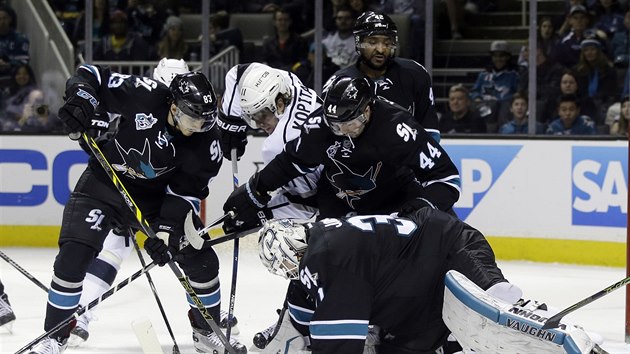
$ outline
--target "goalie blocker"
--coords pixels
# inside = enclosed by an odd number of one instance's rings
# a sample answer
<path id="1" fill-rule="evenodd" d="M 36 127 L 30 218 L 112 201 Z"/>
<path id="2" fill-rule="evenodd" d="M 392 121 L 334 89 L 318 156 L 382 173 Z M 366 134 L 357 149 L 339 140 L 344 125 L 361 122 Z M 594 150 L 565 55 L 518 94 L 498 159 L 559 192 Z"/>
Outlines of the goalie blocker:
<path id="1" fill-rule="evenodd" d="M 516 304 L 511 304 L 494 297 L 480 288 L 459 272 L 451 270 L 445 275 L 445 285 L 443 313 L 443 320 L 463 348 L 482 353 L 545 353 L 580 354 L 605 353 L 581 327 L 566 323 L 561 323 L 559 328 L 549 329 L 541 329 L 548 318 L 553 315 L 544 304 L 520 301 Z"/>

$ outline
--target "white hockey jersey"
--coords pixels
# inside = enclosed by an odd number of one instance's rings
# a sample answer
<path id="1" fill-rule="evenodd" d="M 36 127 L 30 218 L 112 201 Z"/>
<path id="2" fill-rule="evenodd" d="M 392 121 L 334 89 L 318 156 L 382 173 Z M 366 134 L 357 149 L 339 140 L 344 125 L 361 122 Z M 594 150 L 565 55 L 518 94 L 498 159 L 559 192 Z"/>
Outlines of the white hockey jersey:
<path id="1" fill-rule="evenodd" d="M 290 91 L 292 99 L 285 109 L 275 129 L 264 141 L 262 151 L 263 162 L 266 164 L 282 151 L 286 143 L 300 136 L 301 127 L 311 113 L 321 107 L 321 101 L 315 91 L 303 85 L 297 76 L 287 71 L 279 70 L 285 82 Z M 278 190 L 268 205 L 272 211 L 275 218 L 293 218 L 307 220 L 314 216 L 317 212 L 312 200 L 315 194 L 322 167 L 320 166 L 316 171 L 297 178 L 293 180 Z M 242 111 L 240 105 L 240 83 L 243 75 L 249 66 L 267 66 L 260 63 L 237 64 L 229 70 L 225 78 L 226 87 L 222 101 L 221 109 L 225 115 L 233 117 L 242 117 Z"/>

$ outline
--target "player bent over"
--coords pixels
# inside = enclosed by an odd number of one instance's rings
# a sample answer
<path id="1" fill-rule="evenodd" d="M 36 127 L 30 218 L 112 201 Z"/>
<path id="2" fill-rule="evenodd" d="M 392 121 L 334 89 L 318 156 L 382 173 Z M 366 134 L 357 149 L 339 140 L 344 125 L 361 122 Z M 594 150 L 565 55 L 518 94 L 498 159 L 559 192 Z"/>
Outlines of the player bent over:
<path id="1" fill-rule="evenodd" d="M 107 291 L 112 285 L 123 261 L 128 257 L 134 247 L 129 230 L 112 230 L 105 239 L 101 251 L 88 268 L 86 276 L 83 282 L 83 290 L 79 304 L 84 307 Z M 162 83 L 168 87 L 176 75 L 183 74 L 190 72 L 188 65 L 184 60 L 162 58 L 157 65 L 152 74 L 153 79 Z M 93 311 L 87 311 L 77 319 L 76 326 L 71 330 L 68 342 L 69 347 L 81 346 L 89 337 L 89 322 L 96 318 Z M 220 328 L 227 328 L 227 312 L 221 310 Z M 238 334 L 237 321 L 235 317 L 230 321 L 233 326 L 232 333 Z"/>
<path id="2" fill-rule="evenodd" d="M 492 249 L 480 232 L 454 217 L 427 205 L 405 217 L 394 217 L 386 215 L 364 215 L 340 219 L 330 218 L 304 225 L 288 220 L 269 221 L 259 232 L 259 258 L 271 273 L 300 281 L 303 296 L 315 299 L 316 307 L 311 311 L 303 311 L 301 320 L 309 321 L 308 332 L 312 353 L 363 353 L 369 323 L 381 327 L 379 352 L 391 354 L 441 353 L 450 329 L 464 347 L 480 353 L 590 353 L 596 345 L 582 328 L 570 325 L 548 330 L 546 335 L 486 319 L 486 325 L 466 325 L 464 320 L 448 317 L 465 312 L 471 317 L 480 317 L 492 312 L 535 329 L 542 327 L 543 323 L 536 323 L 533 318 L 549 317 L 542 305 L 520 301 L 522 290 L 507 281 L 496 264 Z M 272 339 L 286 342 L 286 346 L 300 334 L 292 327 L 283 331 L 291 336 Z M 470 303 L 478 304 L 469 308 Z"/>
<path id="3" fill-rule="evenodd" d="M 113 73 L 109 69 L 83 64 L 66 83 L 66 102 L 59 112 L 59 116 L 71 132 L 86 132 L 91 135 L 95 130 L 107 130 L 109 122 L 104 117 L 93 114 L 98 106 L 101 111 L 120 115 L 118 126 L 113 136 L 100 142 L 100 148 L 147 220 L 153 225 L 158 237 L 145 241 L 145 249 L 156 263 L 164 265 L 175 257 L 204 305 L 214 318 L 219 318 L 220 296 L 218 257 L 214 251 L 195 251 L 190 248 L 179 249 L 185 216 L 191 210 L 198 214 L 201 200 L 208 196 L 208 182 L 217 175 L 223 159 L 216 122 L 217 98 L 211 84 L 203 74 L 196 72 L 176 76 L 168 87 L 149 78 Z M 71 315 L 78 306 L 87 269 L 101 249 L 105 238 L 112 229 L 140 228 L 137 221 L 114 185 L 96 159 L 92 155 L 65 207 L 59 241 L 59 251 L 54 264 L 54 273 L 49 293 L 44 329 L 49 330 Z M 195 349 L 202 352 L 223 352 L 225 348 L 190 299 L 191 308 L 189 312 Z M 70 323 L 52 334 L 34 347 L 32 353 L 59 353 L 65 350 L 69 333 L 75 323 Z M 238 353 L 246 353 L 246 347 L 232 339 L 231 343 Z"/>

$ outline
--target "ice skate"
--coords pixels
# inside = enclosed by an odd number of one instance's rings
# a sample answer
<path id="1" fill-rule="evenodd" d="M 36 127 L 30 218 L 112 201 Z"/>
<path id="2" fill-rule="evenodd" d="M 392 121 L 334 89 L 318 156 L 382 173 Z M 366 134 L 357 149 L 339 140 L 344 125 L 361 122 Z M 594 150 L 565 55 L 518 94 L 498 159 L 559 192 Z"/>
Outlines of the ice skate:
<path id="1" fill-rule="evenodd" d="M 13 322 L 16 318 L 14 313 L 9 302 L 7 294 L 3 293 L 0 297 L 0 327 L 6 328 L 10 332 L 12 332 L 12 328 Z"/>
<path id="2" fill-rule="evenodd" d="M 193 327 L 193 332 L 192 334 L 195 350 L 200 353 L 206 353 L 221 354 L 225 352 L 225 346 L 214 332 Z M 243 354 L 247 353 L 247 348 L 242 344 L 232 337 L 229 342 L 237 354 Z"/>
<path id="3" fill-rule="evenodd" d="M 226 332 L 228 325 L 227 316 L 228 318 L 228 312 L 223 310 L 220 310 L 220 319 L 219 326 L 224 333 Z M 231 335 L 238 335 L 240 332 L 237 325 L 238 325 L 238 320 L 233 314 L 230 321 L 231 331 Z"/>
<path id="4" fill-rule="evenodd" d="M 92 313 L 91 311 L 87 311 L 76 320 L 76 325 L 70 332 L 70 336 L 68 342 L 68 347 L 78 347 L 85 343 L 89 337 L 89 333 L 88 328 L 90 321 L 97 319 Z"/>
<path id="5" fill-rule="evenodd" d="M 59 340 L 54 338 L 46 337 L 40 342 L 35 346 L 32 349 L 28 354 L 59 354 L 64 352 L 66 348 L 67 344 L 67 339 L 60 342 Z"/>

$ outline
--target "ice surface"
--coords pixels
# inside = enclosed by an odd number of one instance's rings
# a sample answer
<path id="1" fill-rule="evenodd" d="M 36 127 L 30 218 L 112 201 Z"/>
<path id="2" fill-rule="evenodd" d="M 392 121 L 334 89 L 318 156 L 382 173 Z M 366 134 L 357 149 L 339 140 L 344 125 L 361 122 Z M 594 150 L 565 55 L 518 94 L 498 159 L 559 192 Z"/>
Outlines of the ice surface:
<path id="1" fill-rule="evenodd" d="M 82 347 L 69 349 L 64 353 L 142 353 L 131 326 L 132 321 L 147 316 L 152 322 L 165 353 L 171 353 L 173 344 L 159 311 L 146 279 L 142 276 L 97 306 L 95 313 L 99 319 L 90 323 L 90 338 Z M 540 300 L 562 309 L 571 305 L 624 278 L 625 270 L 621 268 L 613 268 L 509 261 L 498 261 L 507 279 L 523 288 L 525 298 Z M 235 311 L 239 324 L 240 333 L 237 337 L 249 348 L 252 344 L 253 335 L 269 326 L 277 319 L 276 310 L 281 306 L 285 292 L 287 281 L 279 277 L 269 274 L 260 263 L 254 247 L 253 236 L 241 241 Z M 46 293 L 7 263 L 0 259 L 0 276 L 17 317 L 11 334 L 0 327 L 0 353 L 13 353 L 44 332 L 43 323 L 46 304 Z M 604 348 L 613 353 L 630 353 L 630 347 L 624 343 L 625 299 L 625 290 L 618 290 L 568 315 L 567 319 L 603 336 L 605 340 Z M 186 314 L 188 308 L 183 289 L 168 267 L 151 269 L 151 274 L 182 353 L 193 353 L 191 331 Z M 3 248 L 5 253 L 48 287 L 51 279 L 53 261 L 57 250 L 50 248 Z M 227 309 L 229 296 L 232 264 L 232 242 L 217 248 L 221 262 L 221 273 L 223 308 Z M 142 268 L 134 251 L 123 264 L 115 284 Z"/>

